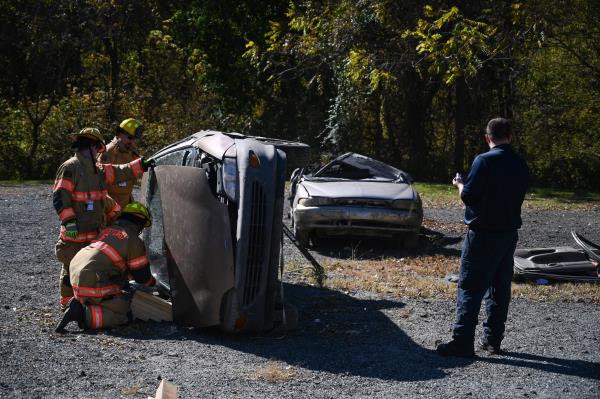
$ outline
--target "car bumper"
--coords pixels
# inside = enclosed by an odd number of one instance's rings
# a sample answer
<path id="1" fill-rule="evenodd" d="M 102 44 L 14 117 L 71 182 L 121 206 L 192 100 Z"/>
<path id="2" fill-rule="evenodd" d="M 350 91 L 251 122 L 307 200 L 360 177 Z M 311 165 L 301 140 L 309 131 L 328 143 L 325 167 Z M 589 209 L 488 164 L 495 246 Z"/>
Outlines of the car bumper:
<path id="1" fill-rule="evenodd" d="M 349 235 L 354 234 L 378 236 L 391 236 L 399 233 L 418 232 L 422 223 L 423 217 L 422 209 L 409 210 L 367 207 L 335 206 L 308 207 L 301 205 L 297 205 L 293 212 L 294 223 L 298 230 L 317 231 L 333 235 Z"/>

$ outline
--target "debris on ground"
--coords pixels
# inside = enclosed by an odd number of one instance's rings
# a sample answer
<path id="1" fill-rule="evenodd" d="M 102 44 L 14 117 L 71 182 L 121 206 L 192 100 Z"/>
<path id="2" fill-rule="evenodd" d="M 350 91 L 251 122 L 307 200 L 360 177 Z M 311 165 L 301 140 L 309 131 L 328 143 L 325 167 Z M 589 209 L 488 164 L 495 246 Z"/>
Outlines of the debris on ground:
<path id="1" fill-rule="evenodd" d="M 148 396 L 148 399 L 177 399 L 177 386 L 165 380 L 161 380 L 161 381 L 157 390 L 154 398 Z"/>

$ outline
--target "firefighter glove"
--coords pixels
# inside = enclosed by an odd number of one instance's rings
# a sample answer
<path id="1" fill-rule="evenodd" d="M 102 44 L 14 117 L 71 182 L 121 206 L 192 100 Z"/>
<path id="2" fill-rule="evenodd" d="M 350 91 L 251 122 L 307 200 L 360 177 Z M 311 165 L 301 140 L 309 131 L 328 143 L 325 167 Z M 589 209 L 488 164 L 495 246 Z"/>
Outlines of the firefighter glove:
<path id="1" fill-rule="evenodd" d="M 66 234 L 69 237 L 74 239 L 78 237 L 78 232 L 77 223 L 74 221 L 70 221 L 65 224 Z"/>
<path id="2" fill-rule="evenodd" d="M 142 157 L 142 159 L 141 163 L 142 167 L 145 172 L 149 170 L 147 169 L 154 168 L 156 165 L 155 160 L 151 158 L 147 159 Z"/>

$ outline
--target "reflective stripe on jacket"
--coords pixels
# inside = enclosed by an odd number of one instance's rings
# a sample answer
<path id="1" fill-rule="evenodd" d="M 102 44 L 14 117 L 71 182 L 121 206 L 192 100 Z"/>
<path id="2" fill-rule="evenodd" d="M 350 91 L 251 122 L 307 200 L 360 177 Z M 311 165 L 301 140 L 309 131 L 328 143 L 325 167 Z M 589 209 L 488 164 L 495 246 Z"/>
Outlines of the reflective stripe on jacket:
<path id="1" fill-rule="evenodd" d="M 62 226 L 60 236 L 64 241 L 81 242 L 89 242 L 97 233 L 99 229 L 107 225 L 106 213 L 115 210 L 114 202 L 108 199 L 107 186 L 109 182 L 122 181 L 139 177 L 143 174 L 141 160 L 137 160 L 125 165 L 97 164 L 78 153 L 62 164 L 58 169 L 53 190 L 53 203 Z M 64 225 L 71 220 L 77 220 L 78 238 L 68 237 L 65 233 Z"/>
<path id="2" fill-rule="evenodd" d="M 100 154 L 98 158 L 100 162 L 110 164 L 119 165 L 129 163 L 139 158 L 139 157 L 131 151 L 121 149 L 116 138 L 114 138 L 107 146 L 106 151 Z M 132 179 L 109 185 L 108 190 L 109 195 L 117 201 L 121 207 L 123 207 L 132 201 L 132 193 L 133 187 L 137 179 Z"/>
<path id="3" fill-rule="evenodd" d="M 132 223 L 121 219 L 118 224 L 114 224 L 102 230 L 91 244 L 79 251 L 70 263 L 70 278 L 75 297 L 83 301 L 95 298 L 103 298 L 115 295 L 119 295 L 131 276 L 136 282 L 146 285 L 154 285 L 154 279 L 152 278 L 144 244 L 138 235 L 137 227 Z"/>

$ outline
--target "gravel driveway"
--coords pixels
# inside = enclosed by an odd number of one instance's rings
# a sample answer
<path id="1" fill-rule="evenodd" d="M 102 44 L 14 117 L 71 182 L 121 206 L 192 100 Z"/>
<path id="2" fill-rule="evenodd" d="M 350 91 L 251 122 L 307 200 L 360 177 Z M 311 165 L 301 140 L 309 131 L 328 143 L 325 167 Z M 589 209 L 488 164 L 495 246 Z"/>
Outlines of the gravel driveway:
<path id="1" fill-rule="evenodd" d="M 449 339 L 454 309 L 453 301 L 417 300 L 378 296 L 364 292 L 348 293 L 299 285 L 289 278 L 285 290 L 288 299 L 300 308 L 300 327 L 286 336 L 241 337 L 224 335 L 215 330 L 193 330 L 169 324 L 140 323 L 108 332 L 94 334 L 72 333 L 61 335 L 52 332 L 60 314 L 57 308 L 57 279 L 59 267 L 53 252 L 58 230 L 49 185 L 24 186 L 0 186 L 0 279 L 3 283 L 0 295 L 0 398 L 144 398 L 154 394 L 160 379 L 168 379 L 180 388 L 179 398 L 392 398 L 403 397 L 458 398 L 471 397 L 600 398 L 600 306 L 586 303 L 544 303 L 519 300 L 513 302 L 508 322 L 504 356 L 481 355 L 473 361 L 440 358 L 433 350 L 437 339 Z M 600 237 L 599 211 L 526 211 L 520 246 L 573 245 L 567 230 L 574 228 L 592 239 Z M 426 210 L 426 218 L 455 222 L 460 219 L 460 209 Z M 286 258 L 300 262 L 299 252 L 286 242 Z M 460 234 L 447 239 L 448 250 L 458 249 Z"/>

